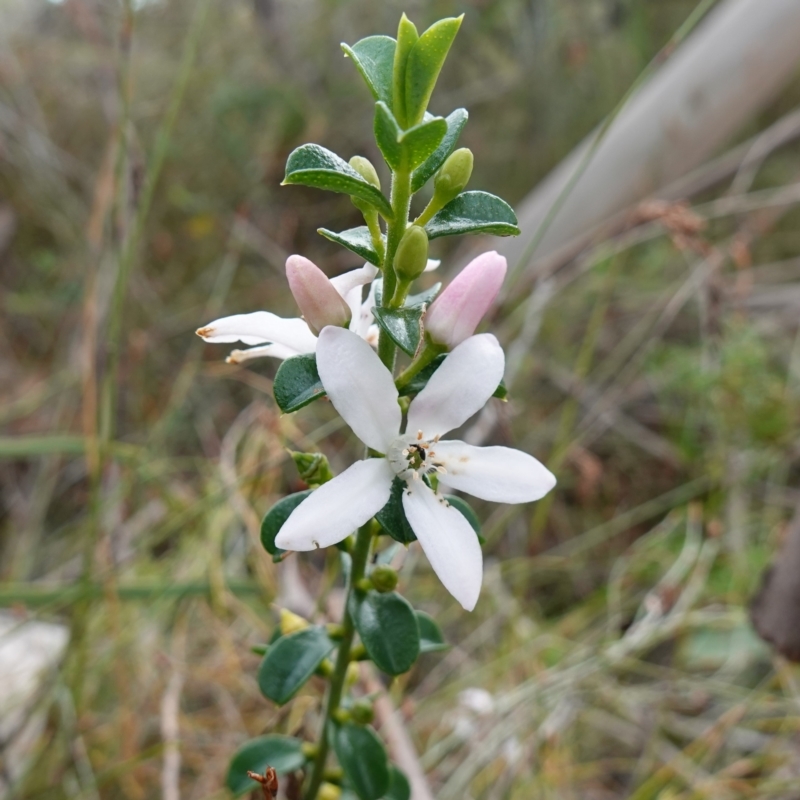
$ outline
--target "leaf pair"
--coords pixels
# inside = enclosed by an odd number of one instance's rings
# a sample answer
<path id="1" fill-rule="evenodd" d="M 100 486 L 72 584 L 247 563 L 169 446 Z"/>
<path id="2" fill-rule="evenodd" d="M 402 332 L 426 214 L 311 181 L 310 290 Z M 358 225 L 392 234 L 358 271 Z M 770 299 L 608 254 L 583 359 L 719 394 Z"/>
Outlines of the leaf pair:
<path id="1" fill-rule="evenodd" d="M 384 36 L 373 36 L 363 39 L 351 46 L 341 44 L 345 54 L 353 60 L 376 100 L 384 103 L 392 112 L 402 128 L 412 128 L 421 122 L 447 54 L 458 31 L 463 17 L 444 19 L 435 23 L 420 36 L 413 24 L 403 15 L 399 27 L 397 40 Z"/>

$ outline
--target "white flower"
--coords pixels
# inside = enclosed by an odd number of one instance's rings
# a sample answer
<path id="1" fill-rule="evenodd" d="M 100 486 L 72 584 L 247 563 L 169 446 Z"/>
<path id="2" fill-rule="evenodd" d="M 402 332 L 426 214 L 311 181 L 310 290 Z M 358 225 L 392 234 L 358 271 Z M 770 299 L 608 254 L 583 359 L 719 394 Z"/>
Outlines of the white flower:
<path id="1" fill-rule="evenodd" d="M 402 417 L 393 377 L 366 342 L 343 328 L 325 327 L 317 343 L 317 368 L 329 399 L 356 435 L 372 450 L 386 455 L 356 462 L 338 476 L 315 491 L 294 510 L 278 534 L 275 545 L 288 550 L 309 550 L 336 544 L 375 515 L 389 500 L 392 481 L 398 476 L 406 482 L 402 500 L 405 514 L 432 566 L 446 588 L 468 610 L 475 608 L 482 580 L 482 555 L 477 536 L 463 515 L 423 481 L 421 476 L 437 474 L 439 484 L 492 502 L 519 503 L 538 500 L 555 486 L 555 477 L 531 455 L 505 447 L 476 447 L 456 440 L 440 440 L 441 436 L 463 424 L 488 401 L 503 377 L 504 355 L 495 337 L 487 333 L 469 338 L 455 348 L 446 358 L 408 408 L 407 434 L 400 433 Z"/>
<path id="2" fill-rule="evenodd" d="M 265 310 L 251 313 L 235 315 L 215 320 L 196 332 L 208 343 L 230 343 L 240 341 L 246 344 L 255 346 L 245 350 L 234 350 L 226 360 L 230 363 L 239 363 L 255 358 L 267 356 L 285 359 L 298 355 L 316 352 L 317 337 L 302 318 L 283 318 Z M 334 278 L 329 281 L 352 311 L 349 328 L 363 338 L 372 339 L 377 343 L 377 326 L 373 325 L 374 290 L 370 292 L 366 302 L 362 303 L 362 287 L 373 281 L 379 270 L 369 263 L 360 268 L 352 270 Z"/>
<path id="3" fill-rule="evenodd" d="M 197 334 L 208 343 L 231 343 L 239 341 L 252 346 L 247 350 L 233 350 L 226 360 L 230 363 L 237 364 L 255 358 L 270 356 L 283 360 L 297 355 L 313 353 L 316 349 L 317 338 L 303 318 L 282 318 L 266 310 L 220 318 L 197 330 Z M 363 267 L 355 269 L 333 278 L 329 281 L 352 311 L 348 328 L 377 348 L 379 331 L 372 312 L 375 305 L 375 278 L 378 272 L 378 268 L 366 262 Z M 425 271 L 429 272 L 439 267 L 441 261 L 429 259 Z M 372 283 L 367 299 L 362 302 L 362 286 Z"/>

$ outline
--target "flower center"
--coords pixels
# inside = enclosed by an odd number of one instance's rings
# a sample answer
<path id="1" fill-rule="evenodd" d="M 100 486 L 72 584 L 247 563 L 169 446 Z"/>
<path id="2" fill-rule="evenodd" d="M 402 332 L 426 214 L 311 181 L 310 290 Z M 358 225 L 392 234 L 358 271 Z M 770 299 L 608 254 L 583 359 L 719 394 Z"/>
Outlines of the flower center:
<path id="1" fill-rule="evenodd" d="M 397 475 L 405 479 L 419 479 L 421 475 L 446 472 L 443 464 L 437 460 L 434 446 L 439 440 L 439 435 L 428 441 L 421 430 L 415 434 L 404 434 L 395 439 L 390 446 L 387 456 L 390 465 Z"/>

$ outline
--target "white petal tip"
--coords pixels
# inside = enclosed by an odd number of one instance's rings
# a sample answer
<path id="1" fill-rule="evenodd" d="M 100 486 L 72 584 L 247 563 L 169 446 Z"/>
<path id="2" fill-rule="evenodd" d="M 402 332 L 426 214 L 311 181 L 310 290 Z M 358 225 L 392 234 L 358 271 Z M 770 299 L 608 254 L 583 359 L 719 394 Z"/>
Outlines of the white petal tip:
<path id="1" fill-rule="evenodd" d="M 197 335 L 204 339 L 213 335 L 214 328 L 209 326 L 200 328 L 195 331 L 196 335 Z"/>

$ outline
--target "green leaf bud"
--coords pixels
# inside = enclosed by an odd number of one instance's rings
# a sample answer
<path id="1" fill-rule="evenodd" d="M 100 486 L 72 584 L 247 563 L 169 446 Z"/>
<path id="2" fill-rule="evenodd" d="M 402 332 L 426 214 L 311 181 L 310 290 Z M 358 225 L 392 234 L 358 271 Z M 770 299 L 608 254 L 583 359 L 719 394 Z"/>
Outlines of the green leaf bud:
<path id="1" fill-rule="evenodd" d="M 396 588 L 398 581 L 398 576 L 396 571 L 390 567 L 385 565 L 378 565 L 372 571 L 370 575 L 371 582 L 377 592 L 384 593 L 391 592 Z"/>
<path id="2" fill-rule="evenodd" d="M 436 204 L 442 207 L 459 195 L 466 187 L 470 179 L 473 168 L 473 153 L 467 148 L 459 148 L 448 157 L 434 178 L 434 196 Z"/>
<path id="3" fill-rule="evenodd" d="M 321 485 L 332 479 L 333 475 L 328 460 L 326 456 L 320 453 L 306 453 L 293 451 L 289 451 L 292 458 L 297 468 L 301 479 L 311 487 L 316 487 Z"/>
<path id="4" fill-rule="evenodd" d="M 356 155 L 351 158 L 349 162 L 350 166 L 369 183 L 380 191 L 381 186 L 379 177 L 372 163 L 367 158 Z"/>
<path id="5" fill-rule="evenodd" d="M 394 261 L 395 272 L 400 280 L 410 282 L 423 273 L 427 264 L 428 256 L 428 238 L 424 228 L 417 225 L 411 225 L 406 230 L 399 243 Z"/>
<path id="6" fill-rule="evenodd" d="M 359 724 L 369 724 L 373 721 L 374 715 L 374 711 L 372 703 L 364 699 L 359 699 L 354 704 L 350 710 L 350 714 L 353 721 Z"/>

